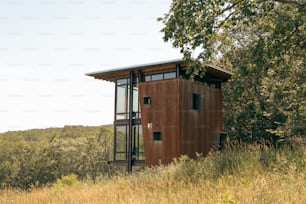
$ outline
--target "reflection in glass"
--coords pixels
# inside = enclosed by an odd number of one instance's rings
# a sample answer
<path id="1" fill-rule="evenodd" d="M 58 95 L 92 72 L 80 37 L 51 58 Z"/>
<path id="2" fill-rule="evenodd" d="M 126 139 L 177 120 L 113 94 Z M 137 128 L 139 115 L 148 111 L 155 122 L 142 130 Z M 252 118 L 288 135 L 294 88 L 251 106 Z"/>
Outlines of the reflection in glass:
<path id="1" fill-rule="evenodd" d="M 145 81 L 151 81 L 151 75 L 146 75 L 145 77 Z"/>
<path id="2" fill-rule="evenodd" d="M 162 80 L 163 78 L 163 74 L 153 74 L 152 77 L 152 81 L 157 80 Z"/>
<path id="3" fill-rule="evenodd" d="M 140 120 L 136 120 L 140 118 L 140 109 L 138 95 L 137 79 L 133 79 L 136 84 L 133 84 L 132 94 L 132 98 L 130 98 L 130 90 L 129 77 L 124 79 L 118 79 L 116 82 L 116 102 L 115 134 L 115 145 L 114 160 L 128 160 L 128 141 L 130 138 L 131 146 L 131 154 L 133 160 L 144 160 L 143 140 L 141 124 Z M 133 112 L 132 116 L 132 121 L 128 120 L 130 115 L 129 114 L 129 109 L 132 108 Z M 131 102 L 133 107 L 129 107 Z M 131 132 L 131 136 L 129 139 L 130 130 Z M 132 127 L 128 126 L 132 123 Z"/>
<path id="4" fill-rule="evenodd" d="M 117 81 L 117 85 L 124 85 L 128 83 L 128 79 L 126 78 L 122 79 L 118 79 Z"/>
<path id="5" fill-rule="evenodd" d="M 129 113 L 130 99 L 130 87 L 131 86 L 127 85 L 127 108 L 125 112 L 127 113 L 127 119 L 129 118 L 129 114 L 128 113 Z"/>
<path id="6" fill-rule="evenodd" d="M 169 79 L 176 78 L 176 72 L 167 72 L 169 73 L 164 73 L 164 79 Z"/>
<path id="7" fill-rule="evenodd" d="M 144 154 L 144 145 L 143 138 L 142 125 L 137 125 L 139 126 L 139 130 L 138 135 L 139 136 L 138 143 L 139 150 L 138 154 L 138 158 L 139 160 L 143 160 L 145 159 Z"/>
<path id="8" fill-rule="evenodd" d="M 117 113 L 125 113 L 126 111 L 126 86 L 117 86 L 117 98 L 116 102 L 117 100 L 116 109 Z"/>
<path id="9" fill-rule="evenodd" d="M 116 136 L 115 141 L 116 149 L 115 156 L 116 160 L 126 160 L 127 158 L 127 141 L 128 133 L 126 127 L 127 126 L 117 126 L 116 129 Z"/>
<path id="10" fill-rule="evenodd" d="M 138 96 L 138 89 L 137 87 L 133 87 L 133 119 L 134 119 L 138 118 L 138 114 L 139 110 L 137 109 L 139 109 Z"/>
<path id="11" fill-rule="evenodd" d="M 137 124 L 139 125 L 134 125 L 133 128 L 132 146 L 132 155 L 133 159 L 140 160 L 144 160 L 144 146 L 143 141 L 142 128 L 141 124 Z"/>

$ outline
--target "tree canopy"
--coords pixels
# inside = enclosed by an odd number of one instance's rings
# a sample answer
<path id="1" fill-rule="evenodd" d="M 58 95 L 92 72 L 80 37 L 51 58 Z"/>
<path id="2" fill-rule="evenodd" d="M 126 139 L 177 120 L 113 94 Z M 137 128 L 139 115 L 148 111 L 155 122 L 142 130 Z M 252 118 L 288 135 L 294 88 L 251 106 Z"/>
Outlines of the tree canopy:
<path id="1" fill-rule="evenodd" d="M 163 32 L 165 41 L 171 42 L 174 47 L 179 48 L 185 59 L 190 62 L 193 58 L 190 68 L 191 77 L 206 71 L 200 66 L 192 66 L 201 63 L 213 63 L 227 68 L 234 72 L 233 79 L 225 86 L 225 127 L 232 137 L 246 141 L 271 140 L 278 141 L 295 136 L 305 137 L 306 129 L 305 124 L 306 87 L 305 80 L 306 62 L 305 58 L 306 38 L 306 7 L 306 1 L 301 0 L 178 0 L 173 0 L 169 12 L 159 19 L 164 25 Z"/>
<path id="2" fill-rule="evenodd" d="M 109 174 L 112 170 L 106 162 L 109 160 L 112 152 L 113 130 L 112 126 L 99 126 L 95 127 L 87 126 L 66 126 L 62 128 L 37 129 L 22 131 L 14 131 L 0 134 L 0 189 L 13 187 L 16 188 L 28 189 L 36 185 L 41 186 L 51 184 L 63 176 L 73 174 L 77 175 L 79 179 L 91 178 L 94 182 L 99 176 Z"/>

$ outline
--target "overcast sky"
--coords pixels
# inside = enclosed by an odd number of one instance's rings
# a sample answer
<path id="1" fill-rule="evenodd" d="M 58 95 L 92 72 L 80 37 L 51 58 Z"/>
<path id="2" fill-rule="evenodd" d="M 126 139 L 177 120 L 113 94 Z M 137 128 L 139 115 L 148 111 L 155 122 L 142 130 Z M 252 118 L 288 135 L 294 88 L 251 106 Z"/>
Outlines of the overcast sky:
<path id="1" fill-rule="evenodd" d="M 105 70 L 118 67 L 176 59 L 181 57 L 177 49 L 173 49 L 170 43 L 164 43 L 160 30 L 163 25 L 155 20 L 168 11 L 171 1 L 167 0 L 0 0 L 0 132 L 11 130 L 21 130 L 35 128 L 60 127 L 67 125 L 90 125 L 113 124 L 114 87 L 112 83 L 94 79 L 85 75 L 85 73 Z"/>

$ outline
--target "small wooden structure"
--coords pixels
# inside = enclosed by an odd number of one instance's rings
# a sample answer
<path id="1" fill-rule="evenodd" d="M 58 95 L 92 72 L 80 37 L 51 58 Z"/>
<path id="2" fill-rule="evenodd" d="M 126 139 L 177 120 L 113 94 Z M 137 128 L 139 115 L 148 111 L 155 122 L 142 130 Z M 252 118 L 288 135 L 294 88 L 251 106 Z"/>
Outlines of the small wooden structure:
<path id="1" fill-rule="evenodd" d="M 151 166 L 170 163 L 173 159 L 182 155 L 187 155 L 193 158 L 199 153 L 207 154 L 214 146 L 218 148 L 220 144 L 220 137 L 223 137 L 223 119 L 221 83 L 226 81 L 231 77 L 231 73 L 218 67 L 210 65 L 203 65 L 206 69 L 206 73 L 204 77 L 189 81 L 186 73 L 187 67 L 186 63 L 182 60 L 175 60 L 166 62 L 128 67 L 87 74 L 95 78 L 110 81 L 116 83 L 115 94 L 114 141 L 114 164 L 122 165 L 126 165 L 128 171 L 131 171 L 133 165 L 144 165 Z"/>

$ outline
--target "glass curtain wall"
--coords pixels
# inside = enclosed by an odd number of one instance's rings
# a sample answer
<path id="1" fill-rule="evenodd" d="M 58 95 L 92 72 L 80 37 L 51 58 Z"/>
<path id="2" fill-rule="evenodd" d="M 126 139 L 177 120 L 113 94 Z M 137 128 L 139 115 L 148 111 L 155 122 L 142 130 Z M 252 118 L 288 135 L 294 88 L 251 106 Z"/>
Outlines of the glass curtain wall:
<path id="1" fill-rule="evenodd" d="M 115 137 L 114 146 L 115 144 L 114 153 L 114 161 L 124 161 L 128 160 L 128 141 L 130 137 L 131 141 L 131 156 L 132 160 L 144 160 L 144 150 L 142 128 L 140 118 L 140 110 L 138 100 L 138 96 L 137 77 L 132 84 L 133 88 L 132 98 L 131 96 L 132 102 L 130 99 L 130 78 L 123 78 L 116 81 L 115 108 Z M 130 113 L 129 111 L 130 103 L 132 103 L 132 123 L 132 127 L 130 127 Z M 132 134 L 129 138 L 130 128 L 132 128 Z"/>

